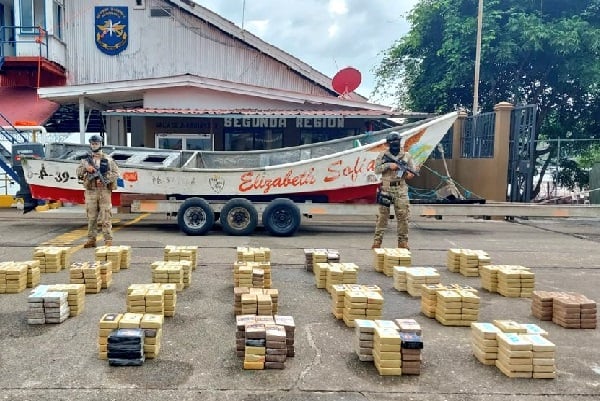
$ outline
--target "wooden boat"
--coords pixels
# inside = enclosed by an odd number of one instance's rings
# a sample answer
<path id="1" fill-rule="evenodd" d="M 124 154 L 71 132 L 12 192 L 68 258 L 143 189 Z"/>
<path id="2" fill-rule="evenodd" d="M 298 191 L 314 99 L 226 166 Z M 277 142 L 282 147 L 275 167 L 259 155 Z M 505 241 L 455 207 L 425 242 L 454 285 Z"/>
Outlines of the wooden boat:
<path id="1" fill-rule="evenodd" d="M 424 162 L 452 125 L 458 113 L 450 113 L 445 115 L 395 128 L 319 143 L 272 150 L 236 152 L 171 150 L 104 145 L 103 151 L 111 156 L 120 167 L 120 177 L 117 190 L 113 192 L 113 206 L 120 206 L 123 194 L 164 197 L 164 199 L 183 199 L 198 197 L 208 200 L 225 200 L 233 198 L 243 198 L 256 202 L 268 202 L 276 198 L 288 198 L 295 202 L 311 201 L 315 203 L 374 203 L 379 177 L 374 171 L 376 157 L 384 147 L 386 135 L 392 130 L 405 134 L 404 147 L 413 157 L 418 167 Z M 88 144 L 50 143 L 45 145 L 44 158 L 23 158 L 22 163 L 24 176 L 34 199 L 53 200 L 84 204 L 84 189 L 75 172 L 80 160 L 89 153 Z"/>

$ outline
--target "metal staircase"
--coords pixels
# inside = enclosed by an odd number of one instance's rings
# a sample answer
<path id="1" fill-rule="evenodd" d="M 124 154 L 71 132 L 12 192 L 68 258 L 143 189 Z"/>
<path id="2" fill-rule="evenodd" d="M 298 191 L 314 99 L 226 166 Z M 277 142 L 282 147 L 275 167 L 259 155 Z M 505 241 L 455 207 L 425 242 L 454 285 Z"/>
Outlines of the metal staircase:
<path id="1" fill-rule="evenodd" d="M 4 144 L 10 143 L 11 145 L 28 142 L 28 138 L 24 135 L 0 112 L 0 169 L 4 170 L 11 178 L 17 182 L 20 182 L 18 175 L 12 167 L 12 152 Z M 13 127 L 11 131 L 6 130 L 3 126 L 8 126 Z M 6 121 L 6 125 L 2 123 Z"/>

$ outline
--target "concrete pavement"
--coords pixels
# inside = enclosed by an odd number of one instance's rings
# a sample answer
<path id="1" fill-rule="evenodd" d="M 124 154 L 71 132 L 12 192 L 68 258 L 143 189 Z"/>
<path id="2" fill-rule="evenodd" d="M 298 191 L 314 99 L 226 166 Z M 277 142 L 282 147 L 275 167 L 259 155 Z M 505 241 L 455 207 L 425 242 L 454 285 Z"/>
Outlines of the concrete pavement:
<path id="1" fill-rule="evenodd" d="M 0 399 L 21 400 L 162 400 L 168 398 L 183 400 L 479 400 L 595 400 L 600 398 L 600 330 L 568 330 L 549 322 L 540 322 L 530 314 L 531 299 L 507 298 L 480 289 L 482 304 L 479 320 L 512 319 L 522 323 L 536 323 L 549 332 L 549 339 L 557 345 L 557 379 L 510 379 L 494 367 L 481 365 L 471 354 L 469 328 L 444 326 L 420 313 L 420 300 L 393 288 L 393 279 L 373 270 L 371 244 L 374 220 L 350 218 L 323 219 L 305 222 L 296 236 L 289 238 L 270 237 L 262 229 L 247 237 L 228 237 L 217 228 L 204 237 L 191 237 L 181 234 L 173 222 L 154 215 L 132 222 L 138 215 L 118 215 L 114 243 L 132 246 L 132 268 L 115 273 L 112 287 L 97 294 L 87 294 L 85 312 L 58 325 L 28 326 L 26 320 L 28 290 L 18 294 L 0 294 Z M 600 220 L 552 219 L 511 222 L 455 218 L 438 220 L 416 217 L 411 223 L 412 265 L 437 267 L 445 284 L 459 283 L 481 288 L 480 279 L 449 272 L 445 265 L 447 248 L 485 249 L 495 264 L 522 264 L 536 273 L 536 289 L 579 292 L 595 300 L 600 300 Z M 330 294 L 316 287 L 313 274 L 304 270 L 304 248 L 338 248 L 342 260 L 360 265 L 359 284 L 378 284 L 384 291 L 384 319 L 415 318 L 422 326 L 425 345 L 421 376 L 381 377 L 371 362 L 360 362 L 351 348 L 354 331 L 332 316 Z M 175 317 L 166 319 L 160 356 L 139 367 L 112 367 L 97 358 L 98 319 L 106 312 L 125 312 L 126 289 L 130 284 L 151 282 L 150 263 L 162 259 L 164 245 L 198 245 L 200 263 L 193 275 L 192 286 L 179 294 Z M 287 360 L 285 370 L 245 371 L 235 353 L 235 329 L 232 266 L 237 246 L 269 246 L 273 271 L 273 287 L 279 289 L 279 313 L 293 316 L 296 323 L 296 356 Z M 0 210 L 0 260 L 31 260 L 33 247 L 46 243 L 69 242 L 76 246 L 84 242 L 86 218 L 80 213 L 36 213 L 19 215 L 13 210 Z M 42 274 L 42 283 L 68 283 L 68 271 Z M 72 261 L 93 261 L 94 250 L 78 249 Z M 383 246 L 394 246 L 395 222 L 391 222 Z"/>

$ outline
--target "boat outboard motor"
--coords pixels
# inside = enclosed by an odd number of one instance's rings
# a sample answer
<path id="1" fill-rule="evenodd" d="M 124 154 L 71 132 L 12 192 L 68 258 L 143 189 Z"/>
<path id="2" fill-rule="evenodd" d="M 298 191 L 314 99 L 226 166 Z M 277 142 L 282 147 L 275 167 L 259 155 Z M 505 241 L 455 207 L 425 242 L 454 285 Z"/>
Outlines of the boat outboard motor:
<path id="1" fill-rule="evenodd" d="M 24 214 L 34 209 L 38 205 L 37 200 L 33 199 L 30 189 L 25 179 L 22 164 L 22 158 L 25 157 L 41 158 L 45 156 L 43 144 L 37 143 L 21 143 L 12 145 L 12 167 L 19 178 L 19 183 L 20 187 L 15 196 L 16 199 L 20 199 L 22 202 L 17 202 L 18 208 L 22 207 Z"/>

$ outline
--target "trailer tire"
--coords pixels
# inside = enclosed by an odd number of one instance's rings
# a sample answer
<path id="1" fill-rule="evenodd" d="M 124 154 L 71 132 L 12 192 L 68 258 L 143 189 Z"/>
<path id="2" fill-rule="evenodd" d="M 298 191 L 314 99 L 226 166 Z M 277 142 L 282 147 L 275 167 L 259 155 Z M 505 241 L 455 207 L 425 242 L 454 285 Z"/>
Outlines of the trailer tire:
<path id="1" fill-rule="evenodd" d="M 285 236 L 293 236 L 299 227 L 301 222 L 301 214 L 297 205 L 292 201 L 286 198 L 277 198 L 270 202 L 265 209 L 262 216 L 262 222 L 264 227 L 271 235 L 284 237 Z"/>
<path id="2" fill-rule="evenodd" d="M 188 235 L 198 236 L 203 235 L 212 229 L 215 217 L 214 212 L 208 202 L 201 198 L 194 197 L 185 200 L 178 210 L 177 217 L 178 225 L 181 231 Z"/>
<path id="3" fill-rule="evenodd" d="M 258 224 L 258 213 L 256 209 L 249 200 L 242 198 L 233 198 L 226 203 L 221 210 L 219 219 L 224 232 L 230 235 L 235 235 L 239 236 L 252 234 Z"/>

